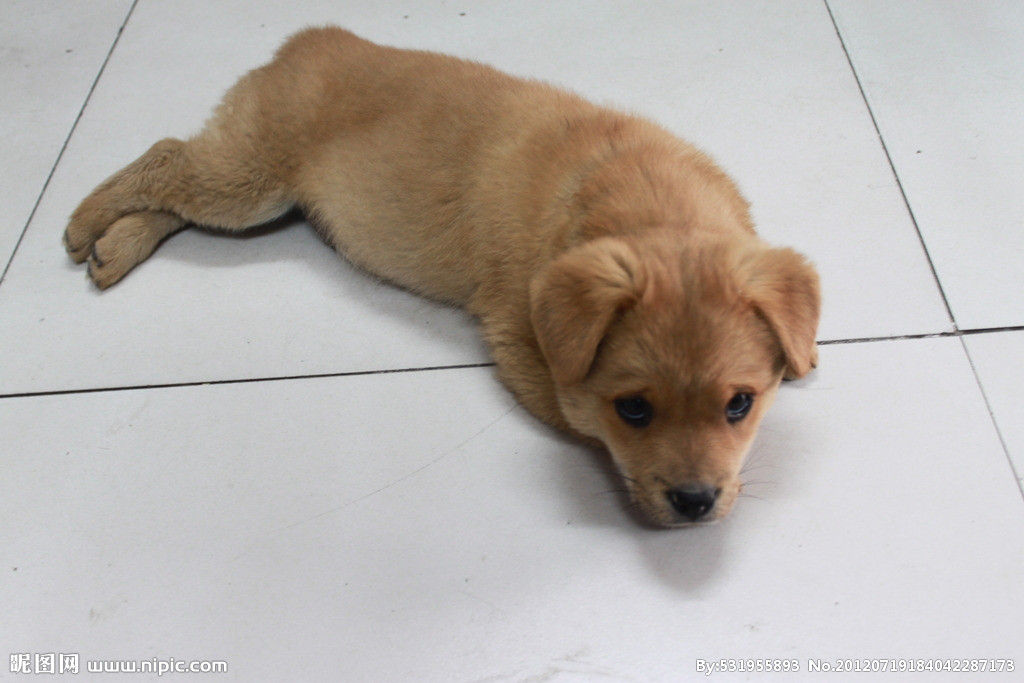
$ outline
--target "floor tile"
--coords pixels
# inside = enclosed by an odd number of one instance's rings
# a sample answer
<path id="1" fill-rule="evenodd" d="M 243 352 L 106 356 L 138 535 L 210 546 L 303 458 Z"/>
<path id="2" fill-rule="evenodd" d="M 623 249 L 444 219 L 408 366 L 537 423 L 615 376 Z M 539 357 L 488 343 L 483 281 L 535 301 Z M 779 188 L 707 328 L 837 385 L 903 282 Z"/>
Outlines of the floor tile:
<path id="1" fill-rule="evenodd" d="M 96 182 L 140 153 L 159 137 L 188 135 L 239 74 L 266 59 L 284 36 L 305 24 L 336 22 L 383 42 L 442 50 L 488 61 L 516 73 L 547 78 L 574 87 L 590 97 L 646 113 L 700 143 L 722 161 L 748 192 L 766 238 L 802 248 L 819 264 L 824 280 L 825 309 L 820 338 L 843 338 L 940 331 L 950 325 L 825 7 L 807 2 L 721 4 L 648 2 L 643 13 L 627 2 L 522 4 L 486 3 L 463 8 L 444 3 L 229 2 L 143 2 L 137 8 L 54 179 L 0 295 L 0 321 L 19 332 L 0 338 L 0 355 L 18 355 L 20 363 L 0 368 L 0 392 L 17 392 L 352 371 L 478 362 L 486 358 L 468 318 L 375 284 L 332 256 L 305 225 L 246 240 L 217 238 L 191 231 L 170 239 L 151 260 L 106 294 L 96 293 L 60 250 L 59 237 L 67 215 Z M 589 39 L 566 41 L 569 32 Z"/>
<path id="2" fill-rule="evenodd" d="M 5 208 L 0 224 L 0 272 L 7 263 L 94 80 L 130 8 L 131 0 L 98 0 L 86 3 L 70 3 L 59 0 L 3 0 L 0 24 L 0 80 L 6 93 L 0 104 L 0 135 L 4 141 L 0 149 L 0 165 L 4 179 L 0 186 L 0 205 Z"/>
<path id="3" fill-rule="evenodd" d="M 1024 332 L 1016 331 L 965 336 L 965 342 L 991 407 L 993 414 L 1023 487 L 1024 483 L 1024 405 L 1020 400 L 1020 388 L 1024 383 L 1024 367 L 1020 361 L 1024 356 Z"/>
<path id="4" fill-rule="evenodd" d="M 784 387 L 752 452 L 745 496 L 727 521 L 698 529 L 653 532 L 629 520 L 598 455 L 563 439 L 524 414 L 483 368 L 6 399 L 0 400 L 0 429 L 5 435 L 0 484 L 0 590 L 11 652 L 79 652 L 82 658 L 226 660 L 234 680 L 373 680 L 676 680 L 695 675 L 697 658 L 752 657 L 808 658 L 933 657 L 1024 657 L 1018 626 L 1024 603 L 1024 505 L 958 339 L 931 339 L 822 347 L 822 366 L 811 378 Z"/>
<path id="5" fill-rule="evenodd" d="M 831 0 L 830 4 L 931 255 L 958 324 L 965 329 L 1024 325 L 1024 229 L 1024 204 L 1021 200 L 1021 179 L 1024 175 L 1024 70 L 1024 4 L 1010 0 L 985 0 L 968 4 L 948 2 L 922 4 L 881 0 Z"/>

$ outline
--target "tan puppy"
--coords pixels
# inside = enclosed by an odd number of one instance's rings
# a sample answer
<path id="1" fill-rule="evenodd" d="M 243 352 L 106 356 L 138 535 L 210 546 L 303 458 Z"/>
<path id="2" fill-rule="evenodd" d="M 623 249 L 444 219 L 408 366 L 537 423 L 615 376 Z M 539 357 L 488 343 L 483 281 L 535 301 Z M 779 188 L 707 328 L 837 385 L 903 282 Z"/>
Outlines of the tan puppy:
<path id="1" fill-rule="evenodd" d="M 65 234 L 65 246 L 76 262 L 88 261 L 89 275 L 100 288 L 108 287 L 149 256 L 164 237 L 190 223 L 238 231 L 270 220 L 296 206 L 304 210 L 330 243 L 356 264 L 417 293 L 465 307 L 479 319 L 503 381 L 533 414 L 552 425 L 601 442 L 609 449 L 639 510 L 653 523 L 670 526 L 724 516 L 737 498 L 741 463 L 783 375 L 802 376 L 816 363 L 815 335 L 819 313 L 819 282 L 813 268 L 793 250 L 768 248 L 753 232 L 747 204 L 731 181 L 702 153 L 648 121 L 595 106 L 568 92 L 444 55 L 377 46 L 337 27 L 306 30 L 288 41 L 269 64 L 246 75 L 231 89 L 202 132 L 188 141 L 165 139 L 98 187 L 75 211 Z"/>

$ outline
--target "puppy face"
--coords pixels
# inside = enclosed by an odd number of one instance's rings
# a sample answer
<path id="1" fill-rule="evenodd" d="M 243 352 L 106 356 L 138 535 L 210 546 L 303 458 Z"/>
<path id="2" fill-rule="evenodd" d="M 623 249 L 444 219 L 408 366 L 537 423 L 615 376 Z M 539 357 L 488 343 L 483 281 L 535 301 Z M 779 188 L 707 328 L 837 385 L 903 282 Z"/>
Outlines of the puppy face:
<path id="1" fill-rule="evenodd" d="M 621 472 L 637 508 L 650 522 L 667 527 L 716 519 L 728 513 L 740 489 L 739 471 L 760 422 L 785 374 L 801 377 L 816 363 L 814 340 L 819 310 L 818 276 L 804 259 L 791 250 L 770 248 L 753 238 L 693 234 L 684 238 L 666 231 L 624 238 L 602 238 L 568 251 L 548 266 L 531 282 L 531 313 L 535 331 L 556 385 L 560 408 L 573 429 L 604 442 Z"/>

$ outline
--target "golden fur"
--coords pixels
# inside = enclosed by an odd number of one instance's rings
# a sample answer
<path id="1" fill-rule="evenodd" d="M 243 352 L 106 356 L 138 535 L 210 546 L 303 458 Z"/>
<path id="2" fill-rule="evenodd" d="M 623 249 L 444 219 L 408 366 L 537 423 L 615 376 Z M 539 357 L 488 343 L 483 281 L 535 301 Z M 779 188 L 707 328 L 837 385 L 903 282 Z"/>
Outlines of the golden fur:
<path id="1" fill-rule="evenodd" d="M 753 232 L 747 204 L 729 178 L 705 155 L 651 122 L 592 105 L 577 96 L 542 83 L 514 78 L 489 67 L 437 54 L 378 46 L 339 28 L 316 28 L 290 38 L 270 63 L 247 74 L 230 90 L 203 130 L 189 141 L 165 139 L 99 186 L 72 214 L 64 244 L 75 262 L 87 261 L 91 280 L 105 289 L 150 255 L 164 237 L 190 223 L 238 231 L 270 220 L 297 206 L 305 211 L 330 243 L 354 263 L 415 292 L 466 308 L 479 319 L 502 380 L 537 418 L 607 445 L 637 505 L 650 522 L 672 526 L 689 521 L 667 497 L 673 487 L 705 486 L 721 494 L 705 520 L 727 514 L 739 488 L 738 472 L 759 422 L 784 375 L 803 376 L 816 363 L 815 336 L 819 311 L 818 279 L 812 267 L 793 251 L 768 247 Z M 628 426 L 616 413 L 615 398 L 641 395 L 653 408 L 654 419 L 645 427 Z M 722 411 L 737 391 L 754 395 L 754 406 L 746 419 L 730 424 Z"/>

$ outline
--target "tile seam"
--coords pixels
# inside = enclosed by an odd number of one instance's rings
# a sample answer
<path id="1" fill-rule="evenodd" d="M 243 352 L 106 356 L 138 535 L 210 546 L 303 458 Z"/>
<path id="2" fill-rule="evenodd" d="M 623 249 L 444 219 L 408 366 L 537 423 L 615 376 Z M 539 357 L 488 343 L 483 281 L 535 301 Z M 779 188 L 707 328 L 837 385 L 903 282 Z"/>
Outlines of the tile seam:
<path id="1" fill-rule="evenodd" d="M 27 218 L 20 234 L 0 276 L 0 287 L 4 281 L 45 194 L 83 115 L 100 80 L 139 1 L 134 0 L 128 10 L 94 79 L 70 128 Z M 59 241 L 55 239 L 55 248 L 59 248 Z"/>
<path id="2" fill-rule="evenodd" d="M 959 329 L 944 287 L 942 283 L 912 207 L 881 130 L 874 112 L 848 49 L 828 0 L 823 0 L 826 9 L 845 57 L 855 81 L 883 151 L 905 207 L 934 280 L 950 322 L 954 326 L 954 330 Z"/>
<path id="3" fill-rule="evenodd" d="M 4 393 L 0 394 L 0 399 L 10 399 L 46 396 L 173 388 L 297 380 L 362 376 L 494 367 L 494 362 L 411 367 L 295 375 L 269 376 L 145 384 Z M 934 333 L 845 339 L 823 340 L 817 342 L 820 346 L 856 344 L 939 338 L 959 338 L 972 335 L 1024 331 L 1024 325 L 999 328 L 985 328 Z"/>
<path id="4" fill-rule="evenodd" d="M 967 345 L 965 338 L 961 336 L 960 339 L 962 347 L 974 377 L 993 428 L 999 441 L 1011 472 L 1023 500 L 1024 500 L 1024 479 L 1021 472 L 1017 468 L 1011 456 L 1010 451 L 990 402 L 987 392 L 975 365 L 974 360 Z"/>

